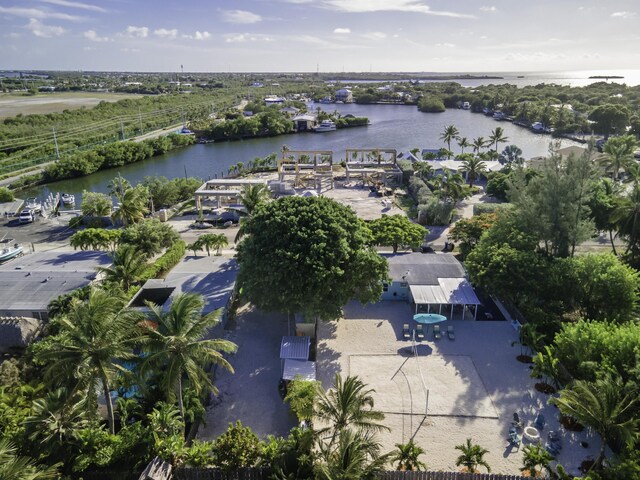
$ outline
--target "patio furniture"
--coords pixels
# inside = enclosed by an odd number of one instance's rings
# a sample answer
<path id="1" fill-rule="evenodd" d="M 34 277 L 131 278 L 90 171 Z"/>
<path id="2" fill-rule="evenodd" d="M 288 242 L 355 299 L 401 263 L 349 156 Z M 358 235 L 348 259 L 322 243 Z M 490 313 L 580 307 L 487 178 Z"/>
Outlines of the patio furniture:
<path id="1" fill-rule="evenodd" d="M 523 424 L 517 412 L 514 412 L 513 414 L 513 418 L 512 425 L 516 428 L 522 428 L 523 426 Z"/>
<path id="2" fill-rule="evenodd" d="M 509 443 L 510 446 L 516 446 L 519 450 L 521 443 L 521 437 L 516 433 L 510 433 L 508 439 L 507 439 Z"/>
<path id="3" fill-rule="evenodd" d="M 539 430 L 543 430 L 546 422 L 542 413 L 538 413 L 534 420 L 534 426 Z"/>
<path id="4" fill-rule="evenodd" d="M 545 446 L 546 451 L 550 453 L 552 456 L 556 457 L 560 454 L 560 449 L 556 444 L 552 443 L 547 443 Z"/>
<path id="5" fill-rule="evenodd" d="M 455 340 L 455 336 L 454 329 L 453 325 L 449 325 L 447 330 L 447 334 L 450 340 Z"/>
<path id="6" fill-rule="evenodd" d="M 418 324 L 415 331 L 416 333 L 416 338 L 419 340 L 424 340 L 425 336 L 422 324 Z"/>
<path id="7" fill-rule="evenodd" d="M 540 439 L 540 433 L 538 429 L 533 426 L 529 425 L 529 426 L 525 427 L 523 431 L 523 437 L 528 441 L 531 443 L 537 443 Z"/>
<path id="8" fill-rule="evenodd" d="M 433 329 L 434 337 L 435 340 L 439 340 L 441 337 L 440 325 L 434 325 Z"/>
<path id="9" fill-rule="evenodd" d="M 409 340 L 411 337 L 409 326 L 406 322 L 404 325 L 403 323 L 403 329 L 402 331 L 404 340 Z"/>

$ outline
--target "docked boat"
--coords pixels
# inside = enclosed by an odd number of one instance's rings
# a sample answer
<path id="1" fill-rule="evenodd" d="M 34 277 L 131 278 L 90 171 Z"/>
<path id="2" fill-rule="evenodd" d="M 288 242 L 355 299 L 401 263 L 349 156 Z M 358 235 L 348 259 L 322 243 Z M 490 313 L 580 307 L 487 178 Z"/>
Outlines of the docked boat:
<path id="1" fill-rule="evenodd" d="M 485 107 L 482 109 L 482 113 L 487 116 L 493 116 L 494 111 L 490 108 L 489 107 Z"/>
<path id="2" fill-rule="evenodd" d="M 470 102 L 466 101 L 462 103 L 462 109 L 466 110 L 470 110 L 471 106 Z"/>
<path id="3" fill-rule="evenodd" d="M 322 132 L 335 131 L 337 127 L 336 126 L 335 122 L 334 122 L 330 120 L 323 120 L 315 129 L 316 132 Z"/>
<path id="4" fill-rule="evenodd" d="M 61 196 L 61 200 L 64 205 L 74 205 L 75 203 L 75 197 L 73 194 L 63 193 Z"/>
<path id="5" fill-rule="evenodd" d="M 507 117 L 505 113 L 501 111 L 497 111 L 493 113 L 493 119 L 500 121 L 505 120 Z"/>
<path id="6" fill-rule="evenodd" d="M 25 202 L 25 208 L 31 210 L 35 213 L 40 213 L 42 209 L 42 205 L 41 204 L 36 197 L 29 197 Z"/>
<path id="7" fill-rule="evenodd" d="M 546 130 L 544 126 L 541 122 L 536 122 L 531 125 L 531 129 L 532 129 L 534 133 L 545 133 L 545 129 Z"/>
<path id="8" fill-rule="evenodd" d="M 17 243 L 11 244 L 13 241 L 13 239 L 3 239 L 0 243 L 0 263 L 7 261 L 18 256 L 22 255 L 24 252 L 23 246 Z"/>

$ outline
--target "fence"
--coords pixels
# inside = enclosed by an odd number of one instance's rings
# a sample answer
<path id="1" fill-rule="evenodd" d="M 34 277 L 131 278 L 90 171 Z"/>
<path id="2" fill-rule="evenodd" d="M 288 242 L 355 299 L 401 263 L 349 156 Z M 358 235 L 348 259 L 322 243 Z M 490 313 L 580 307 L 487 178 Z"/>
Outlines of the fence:
<path id="1" fill-rule="evenodd" d="M 378 480 L 528 480 L 532 478 L 516 475 L 484 474 L 455 472 L 422 472 L 414 471 L 410 472 L 392 471 L 386 471 L 378 475 Z M 213 468 L 187 468 L 174 471 L 174 480 L 267 480 L 269 474 L 267 470 L 259 469 L 242 469 L 231 472 L 225 472 L 221 470 Z"/>

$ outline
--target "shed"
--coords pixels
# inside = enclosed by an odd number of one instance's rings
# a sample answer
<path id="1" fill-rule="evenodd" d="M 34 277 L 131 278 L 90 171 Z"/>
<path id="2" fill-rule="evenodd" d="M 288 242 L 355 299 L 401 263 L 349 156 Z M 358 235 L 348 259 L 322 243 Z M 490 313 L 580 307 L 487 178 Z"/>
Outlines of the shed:
<path id="1" fill-rule="evenodd" d="M 303 380 L 314 381 L 316 380 L 316 364 L 312 361 L 292 359 L 285 359 L 282 378 L 289 381 L 293 380 L 297 377 L 301 377 Z"/>
<path id="2" fill-rule="evenodd" d="M 308 360 L 310 348 L 310 337 L 304 336 L 283 336 L 281 341 L 280 358 L 283 359 L 287 359 Z"/>

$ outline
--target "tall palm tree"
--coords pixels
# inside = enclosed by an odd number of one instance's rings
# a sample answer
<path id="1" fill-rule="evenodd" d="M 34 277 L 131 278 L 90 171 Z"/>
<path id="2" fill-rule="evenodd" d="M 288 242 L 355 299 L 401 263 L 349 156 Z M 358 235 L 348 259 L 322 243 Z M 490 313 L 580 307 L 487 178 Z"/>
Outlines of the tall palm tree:
<path id="1" fill-rule="evenodd" d="M 460 132 L 458 130 L 454 125 L 446 126 L 443 132 L 439 138 L 444 141 L 447 145 L 447 150 L 451 153 L 451 142 L 458 138 Z M 450 158 L 451 154 L 447 157 Z"/>
<path id="2" fill-rule="evenodd" d="M 132 188 L 131 183 L 126 179 L 125 179 L 120 173 L 107 184 L 109 195 L 113 196 L 118 197 L 122 196 L 128 190 Z"/>
<path id="3" fill-rule="evenodd" d="M 473 138 L 472 145 L 474 153 L 478 154 L 482 148 L 486 147 L 486 141 L 483 136 L 482 138 L 481 136 L 474 139 Z"/>
<path id="4" fill-rule="evenodd" d="M 495 145 L 494 151 L 498 152 L 498 147 L 499 143 L 504 143 L 508 141 L 508 137 L 504 136 L 504 131 L 502 127 L 496 127 L 491 133 L 489 139 L 489 143 Z"/>
<path id="5" fill-rule="evenodd" d="M 164 311 L 160 306 L 149 304 L 149 320 L 158 326 L 146 327 L 145 351 L 149 353 L 142 362 L 143 372 L 158 368 L 163 368 L 163 376 L 162 385 L 169 399 L 177 397 L 181 416 L 184 422 L 185 416 L 183 398 L 183 377 L 186 376 L 194 390 L 199 393 L 204 389 L 216 393 L 217 391 L 211 380 L 210 375 L 203 369 L 210 364 L 215 364 L 233 373 L 233 368 L 222 353 L 233 353 L 238 349 L 235 344 L 226 340 L 205 338 L 207 331 L 218 323 L 220 311 L 216 311 L 203 316 L 204 300 L 202 296 L 189 293 L 183 293 L 174 299 L 168 311 Z"/>
<path id="6" fill-rule="evenodd" d="M 271 193 L 268 187 L 262 184 L 258 184 L 256 185 L 248 185 L 244 186 L 240 194 L 239 198 L 249 215 L 253 214 L 257 206 L 268 201 L 271 197 Z"/>
<path id="7" fill-rule="evenodd" d="M 124 370 L 120 361 L 136 358 L 131 352 L 137 337 L 136 325 L 132 311 L 124 307 L 125 301 L 123 297 L 97 288 L 92 288 L 86 301 L 73 301 L 67 314 L 59 318 L 61 332 L 51 339 L 46 348 L 39 352 L 38 357 L 45 366 L 45 374 L 54 383 L 59 382 L 60 378 L 71 378 L 79 381 L 85 392 L 93 392 L 97 384 L 101 385 L 106 403 L 111 433 L 115 432 L 114 418 L 111 391 L 112 382 L 118 373 Z"/>
<path id="8" fill-rule="evenodd" d="M 634 137 L 629 135 L 610 139 L 604 145 L 603 150 L 603 154 L 597 159 L 605 169 L 606 172 L 612 172 L 614 182 L 619 179 L 619 173 L 621 169 L 626 167 L 628 164 L 633 162 L 633 156 L 637 143 Z"/>
<path id="9" fill-rule="evenodd" d="M 467 178 L 469 182 L 470 187 L 473 187 L 474 182 L 482 173 L 486 172 L 486 163 L 479 157 L 473 157 L 465 158 L 462 162 L 462 171 L 466 173 Z"/>
<path id="10" fill-rule="evenodd" d="M 616 200 L 616 205 L 612 217 L 614 222 L 617 227 L 618 235 L 624 239 L 627 243 L 626 254 L 631 253 L 632 259 L 640 252 L 640 186 L 636 186 L 626 197 Z"/>
<path id="11" fill-rule="evenodd" d="M 431 164 L 425 161 L 414 162 L 414 170 L 417 172 L 419 177 L 423 179 L 426 179 L 432 176 L 434 172 L 433 168 Z"/>
<path id="12" fill-rule="evenodd" d="M 349 427 L 365 432 L 373 432 L 387 430 L 389 429 L 378 422 L 384 419 L 384 413 L 374 410 L 373 389 L 369 389 L 357 376 L 349 376 L 344 379 L 340 375 L 336 374 L 333 387 L 326 392 L 320 390 L 316 407 L 316 415 L 319 420 L 329 425 L 318 432 L 320 433 L 331 432 L 331 444 L 338 434 Z"/>
<path id="13" fill-rule="evenodd" d="M 126 226 L 133 223 L 136 223 L 144 219 L 145 214 L 149 212 L 148 206 L 149 200 L 149 192 L 147 188 L 139 184 L 138 186 L 125 190 L 123 194 L 116 196 L 119 202 L 118 209 L 112 213 L 113 220 L 120 220 Z"/>
<path id="14" fill-rule="evenodd" d="M 32 458 L 17 456 L 17 448 L 5 437 L 0 440 L 0 478 L 8 480 L 50 480 L 59 478 L 58 465 L 41 467 L 36 464 Z"/>
<path id="15" fill-rule="evenodd" d="M 396 450 L 391 455 L 390 460 L 393 462 L 398 462 L 397 470 L 410 471 L 425 469 L 428 468 L 426 464 L 419 460 L 419 456 L 425 453 L 424 449 L 418 446 L 411 440 L 405 444 L 396 444 Z"/>
<path id="16" fill-rule="evenodd" d="M 593 382 L 577 380 L 571 386 L 560 391 L 560 396 L 551 399 L 550 403 L 555 404 L 563 414 L 572 417 L 580 423 L 595 430 L 601 436 L 601 443 L 598 456 L 594 464 L 599 466 L 604 458 L 606 443 L 614 442 L 621 446 L 633 444 L 640 430 L 640 420 L 634 417 L 633 412 L 638 403 L 639 399 L 626 390 L 619 377 L 606 376 Z"/>
<path id="17" fill-rule="evenodd" d="M 213 249 L 217 250 L 218 255 L 223 247 L 228 245 L 228 240 L 224 234 L 202 234 L 196 242 L 200 244 L 207 251 L 207 255 L 210 256 L 210 250 Z"/>
<path id="18" fill-rule="evenodd" d="M 461 455 L 457 458 L 456 463 L 457 466 L 464 466 L 468 472 L 473 473 L 477 471 L 478 466 L 484 466 L 490 474 L 491 468 L 484 458 L 484 456 L 490 452 L 477 444 L 473 444 L 471 438 L 467 438 L 465 444 L 456 445 L 455 448 L 461 452 Z"/>
<path id="19" fill-rule="evenodd" d="M 140 254 L 135 246 L 127 244 L 123 244 L 116 249 L 111 255 L 112 263 L 111 267 L 98 267 L 98 271 L 104 274 L 107 281 L 116 283 L 120 285 L 125 292 L 136 282 L 146 265 L 145 256 Z"/>
<path id="20" fill-rule="evenodd" d="M 319 461 L 315 464 L 316 478 L 320 480 L 374 480 L 383 469 L 389 458 L 389 454 L 380 455 L 380 444 L 376 442 L 371 432 L 367 433 L 350 429 L 345 429 L 340 433 L 337 444 L 320 442 L 318 455 Z"/>
<path id="21" fill-rule="evenodd" d="M 464 149 L 473 146 L 469 142 L 467 138 L 468 137 L 460 137 L 458 140 L 458 145 L 461 149 L 461 154 L 464 154 Z"/>

